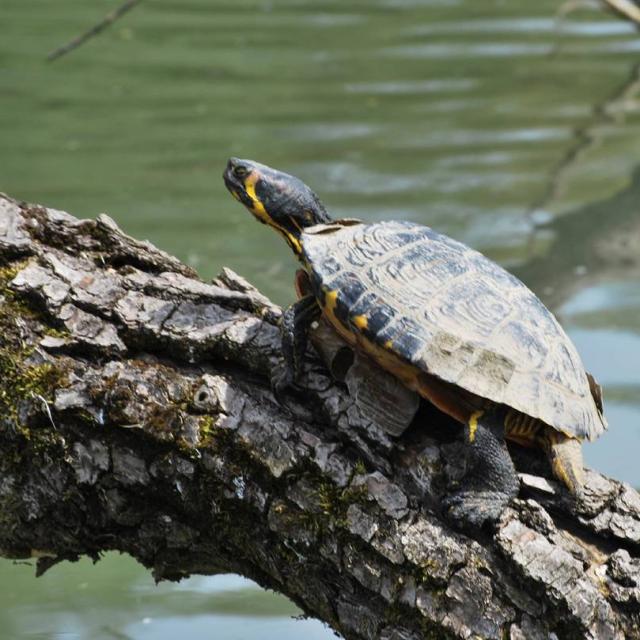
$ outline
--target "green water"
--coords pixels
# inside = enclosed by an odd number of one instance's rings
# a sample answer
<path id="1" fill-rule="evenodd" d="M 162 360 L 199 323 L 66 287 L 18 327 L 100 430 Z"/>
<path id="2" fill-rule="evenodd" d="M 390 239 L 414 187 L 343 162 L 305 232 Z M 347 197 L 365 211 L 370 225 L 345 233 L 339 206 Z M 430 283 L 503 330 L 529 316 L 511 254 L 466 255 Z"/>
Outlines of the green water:
<path id="1" fill-rule="evenodd" d="M 640 39 L 627 24 L 596 11 L 582 10 L 560 24 L 554 20 L 557 1 L 423 0 L 275 0 L 269 1 L 147 0 L 107 32 L 72 55 L 49 66 L 44 55 L 118 4 L 114 2 L 2 0 L 0 7 L 0 190 L 88 217 L 106 210 L 130 234 L 147 238 L 196 267 L 207 278 L 228 264 L 281 303 L 291 299 L 293 261 L 281 240 L 247 215 L 227 194 L 219 178 L 228 155 L 254 158 L 297 174 L 314 187 L 335 215 L 376 219 L 403 218 L 424 222 L 475 246 L 515 271 L 551 306 L 575 340 L 587 366 L 604 385 L 611 430 L 596 443 L 585 447 L 587 464 L 639 486 L 640 407 L 640 203 L 638 67 Z M 154 585 L 150 577 L 130 560 L 111 554 L 94 567 L 88 562 L 58 566 L 36 581 L 31 567 L 0 561 L 0 638 L 233 638 L 331 638 L 331 633 L 316 622 L 291 620 L 296 611 L 288 602 L 235 577 L 192 578 L 178 585 Z"/>

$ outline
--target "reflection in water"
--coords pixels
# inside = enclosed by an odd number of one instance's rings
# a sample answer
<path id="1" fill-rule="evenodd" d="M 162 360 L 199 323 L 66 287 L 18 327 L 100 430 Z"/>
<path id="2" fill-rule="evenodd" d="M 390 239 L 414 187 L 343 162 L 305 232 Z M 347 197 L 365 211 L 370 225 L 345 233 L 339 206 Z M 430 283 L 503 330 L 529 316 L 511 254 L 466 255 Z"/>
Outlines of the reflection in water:
<path id="1" fill-rule="evenodd" d="M 634 171 L 629 186 L 615 195 L 600 201 L 590 203 L 538 227 L 536 231 L 545 238 L 545 243 L 551 243 L 551 248 L 513 271 L 539 293 L 550 307 L 569 312 L 575 317 L 601 308 L 602 313 L 610 313 L 615 309 L 615 318 L 602 322 L 601 327 L 618 326 L 640 333 L 640 289 L 636 286 L 640 275 L 640 167 Z M 592 290 L 591 299 L 585 290 Z"/>
<path id="2" fill-rule="evenodd" d="M 310 620 L 302 623 L 290 618 L 298 613 L 296 607 L 278 595 L 257 589 L 253 583 L 237 576 L 195 576 L 177 584 L 163 583 L 156 585 L 147 571 L 142 569 L 129 557 L 109 553 L 97 566 L 87 559 L 74 564 L 66 563 L 55 567 L 36 582 L 33 577 L 33 568 L 4 562 L 0 564 L 0 584 L 12 585 L 10 589 L 3 589 L 3 605 L 0 609 L 0 638 L 8 640 L 26 637 L 89 639 L 96 640 L 122 638 L 173 638 L 180 633 L 191 640 L 207 640 L 217 638 L 251 640 L 288 637 L 300 633 L 310 640 L 332 637 L 320 622 Z"/>
<path id="3" fill-rule="evenodd" d="M 279 302 L 291 300 L 294 261 L 277 236 L 266 232 L 232 203 L 219 177 L 228 156 L 252 157 L 299 175 L 321 195 L 334 215 L 374 220 L 405 218 L 433 226 L 482 250 L 517 272 L 560 316 L 593 373 L 604 383 L 611 431 L 585 451 L 589 464 L 640 486 L 640 471 L 635 462 L 640 436 L 640 312 L 638 286 L 640 246 L 640 176 L 629 177 L 637 159 L 640 119 L 632 81 L 640 40 L 629 24 L 598 12 L 577 12 L 559 25 L 553 20 L 559 2 L 496 3 L 492 0 L 378 0 L 374 2 L 285 0 L 212 3 L 208 0 L 144 3 L 114 28 L 54 65 L 43 65 L 44 54 L 97 20 L 95 3 L 57 0 L 54 21 L 46 9 L 36 13 L 24 0 L 2 0 L 4 37 L 0 42 L 1 129 L 0 191 L 91 217 L 106 209 L 128 233 L 146 238 L 197 267 L 206 278 L 229 264 Z M 219 578 L 154 587 L 147 572 L 128 560 L 111 555 L 98 564 L 59 565 L 37 582 L 28 568 L 0 561 L 0 637 L 131 638 L 257 638 L 334 637 L 318 623 L 289 621 L 295 609 L 281 598 Z M 543 195 L 548 174 L 555 166 L 563 176 Z M 540 204 L 527 216 L 528 203 Z"/>
<path id="4" fill-rule="evenodd" d="M 622 128 L 625 123 L 625 113 L 637 111 L 638 105 L 638 95 L 640 91 L 640 63 L 635 63 L 632 67 L 630 73 L 623 83 L 614 90 L 612 94 L 602 101 L 593 106 L 590 118 L 574 130 L 574 141 L 560 159 L 550 171 L 546 189 L 543 193 L 530 208 L 528 214 L 532 215 L 542 213 L 561 197 L 571 180 L 570 175 L 572 168 L 580 162 L 590 151 L 598 146 L 606 135 L 604 127 L 609 124 L 615 124 Z"/>
<path id="5" fill-rule="evenodd" d="M 346 92 L 372 94 L 392 94 L 396 95 L 409 94 L 431 93 L 438 94 L 444 91 L 451 92 L 465 92 L 476 87 L 478 83 L 471 78 L 465 79 L 460 78 L 458 79 L 420 80 L 394 81 L 386 82 L 372 82 L 347 83 L 345 86 Z"/>
<path id="6" fill-rule="evenodd" d="M 537 231 L 551 243 L 551 248 L 513 271 L 538 293 L 549 307 L 555 311 L 575 342 L 588 369 L 592 371 L 605 389 L 605 407 L 611 430 L 595 445 L 587 446 L 587 463 L 613 476 L 640 485 L 636 460 L 640 435 L 640 292 L 640 168 L 636 168 L 629 187 L 611 197 L 583 206 L 539 227 Z"/>

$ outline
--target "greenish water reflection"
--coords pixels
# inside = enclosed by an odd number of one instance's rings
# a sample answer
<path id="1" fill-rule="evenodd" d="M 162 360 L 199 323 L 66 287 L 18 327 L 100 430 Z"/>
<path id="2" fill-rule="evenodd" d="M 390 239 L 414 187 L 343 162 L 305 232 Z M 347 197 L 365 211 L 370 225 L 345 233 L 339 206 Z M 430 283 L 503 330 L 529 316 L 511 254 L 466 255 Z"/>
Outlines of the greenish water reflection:
<path id="1" fill-rule="evenodd" d="M 0 48 L 0 190 L 89 217 L 105 210 L 131 234 L 147 238 L 196 267 L 207 278 L 228 264 L 281 303 L 292 299 L 293 260 L 280 239 L 252 220 L 228 196 L 219 178 L 228 155 L 252 157 L 298 174 L 316 189 L 335 215 L 374 219 L 405 218 L 426 223 L 473 245 L 516 271 L 556 311 L 576 342 L 588 367 L 604 385 L 611 431 L 585 451 L 588 464 L 640 486 L 636 455 L 640 441 L 640 214 L 640 179 L 636 165 L 640 124 L 637 89 L 639 38 L 629 25 L 595 11 L 579 11 L 561 26 L 553 18 L 557 0 L 505 3 L 498 0 L 246 0 L 153 0 L 142 4 L 115 27 L 68 58 L 48 66 L 44 54 L 90 24 L 118 1 L 59 0 L 55 3 L 3 0 Z M 318 623 L 288 621 L 294 609 L 280 598 L 217 577 L 155 588 L 146 572 L 124 559 L 110 555 L 97 565 L 58 566 L 37 582 L 30 568 L 0 562 L 0 586 L 5 604 L 0 611 L 0 638 L 48 637 L 168 638 L 173 636 L 238 638 L 331 637 Z"/>
<path id="2" fill-rule="evenodd" d="M 95 566 L 88 560 L 57 566 L 34 584 L 33 572 L 27 570 L 23 564 L 0 563 L 0 582 L 3 586 L 3 606 L 0 610 L 0 638 L 19 638 L 116 640 L 158 638 L 172 638 L 180 634 L 189 639 L 232 638 L 247 640 L 261 640 L 266 637 L 277 638 L 303 634 L 310 640 L 329 637 L 326 629 L 319 621 L 290 619 L 299 613 L 287 600 L 275 594 L 259 590 L 249 581 L 236 576 L 193 577 L 178 584 L 163 583 L 156 585 L 148 572 L 144 571 L 130 558 L 112 553 Z"/>

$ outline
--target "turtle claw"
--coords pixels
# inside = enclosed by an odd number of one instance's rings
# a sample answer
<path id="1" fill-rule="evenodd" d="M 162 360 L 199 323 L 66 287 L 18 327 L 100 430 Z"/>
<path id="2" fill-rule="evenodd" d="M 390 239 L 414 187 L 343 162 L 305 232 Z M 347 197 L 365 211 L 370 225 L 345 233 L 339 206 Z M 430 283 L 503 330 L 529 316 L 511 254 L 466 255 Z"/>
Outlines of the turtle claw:
<path id="1" fill-rule="evenodd" d="M 469 529 L 482 527 L 487 523 L 493 525 L 499 518 L 503 510 L 508 504 L 510 496 L 506 494 L 494 491 L 475 491 L 461 490 L 446 497 L 443 501 L 444 512 L 449 519 L 459 527 Z"/>

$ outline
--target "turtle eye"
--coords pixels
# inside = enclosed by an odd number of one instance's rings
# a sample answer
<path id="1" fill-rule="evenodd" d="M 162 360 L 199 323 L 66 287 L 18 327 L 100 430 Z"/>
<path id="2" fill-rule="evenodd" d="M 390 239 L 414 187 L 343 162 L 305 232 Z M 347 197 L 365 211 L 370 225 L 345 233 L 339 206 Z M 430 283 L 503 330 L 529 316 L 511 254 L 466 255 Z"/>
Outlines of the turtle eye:
<path id="1" fill-rule="evenodd" d="M 233 173 L 236 178 L 242 179 L 245 178 L 248 174 L 249 172 L 247 168 L 243 165 L 239 165 L 235 167 L 234 166 Z"/>

